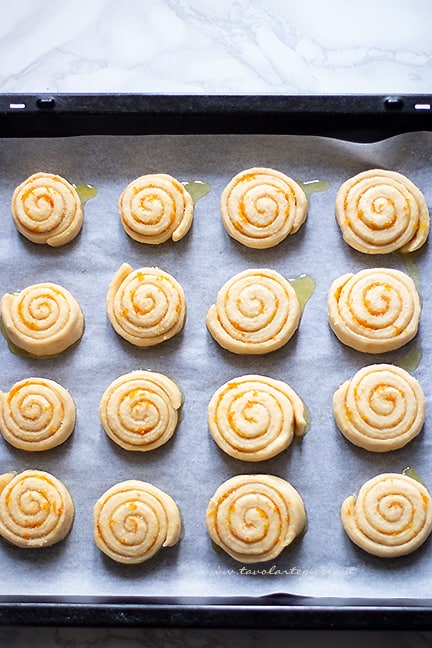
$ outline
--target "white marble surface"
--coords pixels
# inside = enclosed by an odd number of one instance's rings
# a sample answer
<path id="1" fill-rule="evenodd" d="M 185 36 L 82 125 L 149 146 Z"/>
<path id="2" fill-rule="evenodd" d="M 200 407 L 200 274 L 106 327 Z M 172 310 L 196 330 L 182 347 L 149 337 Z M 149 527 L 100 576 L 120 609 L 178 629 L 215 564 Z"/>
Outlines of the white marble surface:
<path id="1" fill-rule="evenodd" d="M 430 0 L 363 0 L 360 4 L 342 0 L 195 0 L 60 0 L 55 3 L 38 0 L 1 1 L 2 17 L 0 24 L 0 93 L 66 92 L 235 93 L 323 94 L 330 93 L 432 93 L 432 41 L 430 34 L 432 7 Z M 22 628 L 0 627 L 0 646 L 12 648 L 59 646 L 103 648 L 165 646 L 217 647 L 221 646 L 256 647 L 291 645 L 305 647 L 316 645 L 318 634 L 306 631 L 255 631 L 136 629 Z M 321 646 L 382 646 L 419 648 L 432 645 L 432 633 L 413 632 L 319 632 Z"/>
<path id="2" fill-rule="evenodd" d="M 287 93 L 413 93 L 430 92 L 432 88 L 432 44 L 429 27 L 432 16 L 432 6 L 429 0 L 364 0 L 360 3 L 338 0 L 216 0 L 60 0 L 54 4 L 40 0 L 18 0 L 8 4 L 0 22 L 0 92 L 88 92 Z"/>

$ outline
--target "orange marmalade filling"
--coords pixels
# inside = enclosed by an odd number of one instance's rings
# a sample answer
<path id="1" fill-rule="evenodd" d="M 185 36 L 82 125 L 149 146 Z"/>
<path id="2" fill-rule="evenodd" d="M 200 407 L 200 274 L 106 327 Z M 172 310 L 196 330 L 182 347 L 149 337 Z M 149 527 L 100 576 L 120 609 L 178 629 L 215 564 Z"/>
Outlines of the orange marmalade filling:
<path id="1" fill-rule="evenodd" d="M 36 330 L 40 330 L 40 328 L 36 322 L 27 320 L 24 313 L 24 304 L 20 301 L 18 304 L 18 313 L 21 319 L 25 324 L 28 329 L 38 331 Z"/>

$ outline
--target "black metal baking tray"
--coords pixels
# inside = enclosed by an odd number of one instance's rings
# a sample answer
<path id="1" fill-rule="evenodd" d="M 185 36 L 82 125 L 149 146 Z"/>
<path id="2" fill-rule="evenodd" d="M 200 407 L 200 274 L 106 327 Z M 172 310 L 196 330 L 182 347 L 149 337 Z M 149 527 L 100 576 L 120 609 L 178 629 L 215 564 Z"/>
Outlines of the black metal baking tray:
<path id="1" fill-rule="evenodd" d="M 286 96 L 264 95 L 255 96 L 209 95 L 94 94 L 0 94 L 0 137 L 85 135 L 92 134 L 138 134 L 161 133 L 169 134 L 200 133 L 272 133 L 320 135 L 359 141 L 374 141 L 409 131 L 430 130 L 432 122 L 432 95 L 370 95 Z"/>
<path id="2" fill-rule="evenodd" d="M 357 142 L 373 142 L 406 132 L 432 130 L 432 96 L 426 95 L 232 96 L 119 94 L 41 94 L 0 94 L 0 137 L 50 137 L 105 134 L 176 134 L 261 133 L 327 136 Z M 283 593 L 251 598 L 173 597 L 46 597 L 0 596 L 0 625 L 129 626 L 202 627 L 211 628 L 359 629 L 432 629 L 432 599 L 396 599 L 311 598 Z"/>

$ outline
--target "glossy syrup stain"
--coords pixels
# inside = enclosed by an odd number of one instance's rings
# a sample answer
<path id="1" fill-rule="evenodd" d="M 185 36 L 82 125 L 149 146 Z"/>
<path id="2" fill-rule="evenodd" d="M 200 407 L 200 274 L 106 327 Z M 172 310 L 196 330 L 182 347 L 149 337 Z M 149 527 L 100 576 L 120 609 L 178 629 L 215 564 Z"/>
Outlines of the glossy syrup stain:
<path id="1" fill-rule="evenodd" d="M 198 180 L 193 180 L 189 181 L 184 181 L 181 183 L 185 188 L 191 196 L 194 204 L 198 203 L 198 200 L 204 197 L 210 192 L 211 188 L 210 184 L 204 181 Z"/>
<path id="2" fill-rule="evenodd" d="M 417 470 L 411 467 L 406 467 L 402 472 L 403 475 L 410 477 L 415 480 L 417 481 L 424 486 L 426 486 L 424 482 L 417 471 Z"/>
<path id="3" fill-rule="evenodd" d="M 10 352 L 15 355 L 27 357 L 36 357 L 14 344 L 10 339 L 5 327 L 1 318 L 0 319 L 0 332 L 3 337 L 7 343 Z"/>
<path id="4" fill-rule="evenodd" d="M 313 294 L 315 290 L 316 286 L 316 282 L 314 278 L 309 275 L 305 274 L 289 280 L 289 282 L 294 289 L 296 293 L 299 302 L 301 313 L 303 314 L 306 305 L 309 300 Z"/>
<path id="5" fill-rule="evenodd" d="M 408 372 L 414 372 L 418 367 L 420 363 L 422 356 L 422 351 L 421 347 L 417 343 L 412 349 L 399 359 L 393 363 Z"/>
<path id="6" fill-rule="evenodd" d="M 87 184 L 72 184 L 77 192 L 81 202 L 84 205 L 87 201 L 96 196 L 98 192 L 97 188 L 91 185 Z"/>
<path id="7" fill-rule="evenodd" d="M 303 434 L 299 435 L 298 434 L 298 438 L 301 438 L 305 436 L 309 431 L 311 427 L 312 421 L 312 415 L 310 410 L 306 403 L 305 403 L 303 399 L 302 400 L 302 401 L 304 409 L 304 415 L 306 423 L 306 425 Z"/>
<path id="8" fill-rule="evenodd" d="M 407 273 L 413 281 L 418 292 L 420 297 L 422 292 L 422 283 L 420 271 L 419 267 L 416 261 L 415 253 L 408 253 L 396 252 L 395 255 L 401 259 L 405 267 Z"/>
<path id="9" fill-rule="evenodd" d="M 309 198 L 311 194 L 325 191 L 329 189 L 330 185 L 329 181 L 322 180 L 318 180 L 302 181 L 295 180 L 300 186 L 308 198 Z"/>

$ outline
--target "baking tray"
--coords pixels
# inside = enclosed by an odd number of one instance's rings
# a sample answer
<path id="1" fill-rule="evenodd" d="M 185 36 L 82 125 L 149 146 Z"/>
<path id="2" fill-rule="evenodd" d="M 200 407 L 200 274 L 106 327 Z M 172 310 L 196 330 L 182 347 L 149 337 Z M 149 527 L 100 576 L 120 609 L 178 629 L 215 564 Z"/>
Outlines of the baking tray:
<path id="1" fill-rule="evenodd" d="M 88 135 L 213 134 L 265 134 L 316 135 L 355 142 L 376 142 L 399 134 L 432 130 L 431 107 L 432 98 L 428 95 L 262 96 L 143 95 L 101 94 L 89 95 L 16 94 L 0 96 L 0 137 L 58 137 Z M 227 627 L 319 629 L 426 629 L 432 627 L 432 599 L 396 598 L 310 597 L 277 592 L 268 595 L 251 597 L 165 596 L 0 596 L 0 625 L 50 625 Z"/>

